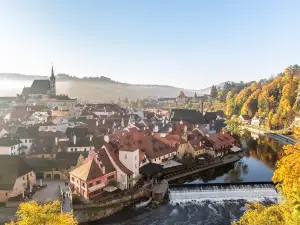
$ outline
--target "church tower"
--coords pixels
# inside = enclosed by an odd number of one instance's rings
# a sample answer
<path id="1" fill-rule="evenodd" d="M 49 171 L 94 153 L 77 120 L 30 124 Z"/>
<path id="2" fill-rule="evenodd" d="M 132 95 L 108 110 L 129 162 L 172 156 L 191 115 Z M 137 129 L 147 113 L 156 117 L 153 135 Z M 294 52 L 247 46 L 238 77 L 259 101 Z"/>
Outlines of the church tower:
<path id="1" fill-rule="evenodd" d="M 56 95 L 56 79 L 54 75 L 53 64 L 52 67 L 50 79 L 50 95 L 52 96 Z"/>

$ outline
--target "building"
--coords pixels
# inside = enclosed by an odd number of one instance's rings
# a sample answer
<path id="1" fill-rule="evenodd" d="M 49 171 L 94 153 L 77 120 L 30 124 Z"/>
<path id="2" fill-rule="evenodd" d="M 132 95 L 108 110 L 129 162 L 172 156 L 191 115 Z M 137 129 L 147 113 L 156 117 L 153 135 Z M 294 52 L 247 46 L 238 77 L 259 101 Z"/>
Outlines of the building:
<path id="1" fill-rule="evenodd" d="M 25 154 L 25 150 L 22 147 L 22 142 L 18 139 L 14 137 L 7 136 L 3 136 L 5 137 L 0 138 L 0 155 L 16 155 Z"/>
<path id="2" fill-rule="evenodd" d="M 0 183 L 0 202 L 6 202 L 10 198 L 24 195 L 23 197 L 29 192 L 31 192 L 33 186 L 36 182 L 36 177 L 34 173 L 30 167 L 24 162 L 22 158 L 18 156 L 6 155 L 0 155 L 0 178 L 1 176 Z"/>
<path id="3" fill-rule="evenodd" d="M 102 192 L 103 192 L 103 188 L 107 186 L 111 181 L 116 181 L 116 171 L 111 162 L 104 149 L 99 149 L 96 154 L 92 149 L 87 160 L 81 165 L 75 169 L 70 172 L 70 182 L 71 188 L 75 194 L 82 196 L 87 199 L 89 199 L 94 196 Z"/>
<path id="4" fill-rule="evenodd" d="M 170 113 L 169 121 L 174 122 L 180 122 L 180 121 L 188 123 L 194 125 L 208 124 L 208 123 L 203 115 L 199 110 L 183 109 L 172 109 Z"/>
<path id="5" fill-rule="evenodd" d="M 27 127 L 18 127 L 16 133 L 16 135 L 18 138 L 22 143 L 23 152 L 26 154 L 28 154 L 31 148 L 33 141 L 37 138 L 38 134 L 38 129 L 40 129 L 36 126 L 29 126 L 31 127 L 25 126 Z"/>
<path id="6" fill-rule="evenodd" d="M 72 108 L 76 106 L 77 100 L 76 98 L 74 99 L 69 98 L 67 95 L 51 95 L 51 96 L 47 98 L 43 98 L 38 101 L 38 103 L 48 107 L 51 109 L 55 109 L 60 111 L 64 111 L 74 109 Z M 68 116 L 71 116 L 71 113 L 69 113 L 70 115 Z"/>
<path id="7" fill-rule="evenodd" d="M 251 122 L 251 117 L 247 115 L 240 115 L 239 118 L 244 125 L 249 125 Z"/>
<path id="8" fill-rule="evenodd" d="M 157 102 L 158 100 L 158 105 L 174 104 L 176 103 L 176 98 L 158 98 Z"/>
<path id="9" fill-rule="evenodd" d="M 25 86 L 26 93 L 28 96 L 27 104 L 28 103 L 32 103 L 39 99 L 51 97 L 56 95 L 56 80 L 54 74 L 53 66 L 52 66 L 50 79 L 40 80 L 34 80 L 30 88 L 30 90 L 26 87 Z"/>
<path id="10" fill-rule="evenodd" d="M 227 131 L 223 131 L 223 132 L 215 134 L 209 135 L 207 135 L 207 139 L 209 140 L 212 145 L 212 149 L 215 153 L 216 156 L 222 156 L 227 154 L 230 152 L 231 148 L 235 146 L 236 145 L 236 141 L 234 137 L 230 135 Z"/>

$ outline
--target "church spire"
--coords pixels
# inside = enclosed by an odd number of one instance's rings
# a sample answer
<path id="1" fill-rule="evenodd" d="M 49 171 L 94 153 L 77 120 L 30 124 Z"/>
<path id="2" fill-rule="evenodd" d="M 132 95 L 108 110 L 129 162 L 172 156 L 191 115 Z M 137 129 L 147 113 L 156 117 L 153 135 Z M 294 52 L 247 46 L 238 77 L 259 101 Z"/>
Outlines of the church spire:
<path id="1" fill-rule="evenodd" d="M 54 73 L 53 64 L 52 62 L 51 76 L 52 77 L 54 77 Z"/>

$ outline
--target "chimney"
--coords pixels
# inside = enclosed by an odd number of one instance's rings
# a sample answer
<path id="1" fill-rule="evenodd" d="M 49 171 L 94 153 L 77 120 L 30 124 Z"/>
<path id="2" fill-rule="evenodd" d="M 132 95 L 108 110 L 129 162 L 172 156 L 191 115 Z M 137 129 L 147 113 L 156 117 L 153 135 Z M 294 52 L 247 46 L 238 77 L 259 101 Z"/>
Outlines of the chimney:
<path id="1" fill-rule="evenodd" d="M 90 142 L 92 142 L 92 136 L 90 136 L 89 140 L 90 138 Z"/>
<path id="2" fill-rule="evenodd" d="M 102 171 L 104 175 L 105 173 L 105 166 L 102 166 Z"/>
<path id="3" fill-rule="evenodd" d="M 58 137 L 55 137 L 55 145 L 58 145 Z"/>
<path id="4" fill-rule="evenodd" d="M 201 99 L 201 107 L 200 111 L 201 109 L 201 113 L 203 116 L 204 106 L 203 99 Z"/>
<path id="5" fill-rule="evenodd" d="M 202 142 L 200 140 L 199 145 L 200 146 L 202 146 Z"/>
<path id="6" fill-rule="evenodd" d="M 76 135 L 74 135 L 73 138 L 73 144 L 76 145 Z"/>
<path id="7" fill-rule="evenodd" d="M 110 139 L 108 135 L 105 135 L 104 137 L 104 141 L 107 143 L 111 142 L 110 141 Z"/>
<path id="8" fill-rule="evenodd" d="M 99 124 L 99 121 L 97 119 L 96 121 L 96 125 L 98 128 Z"/>

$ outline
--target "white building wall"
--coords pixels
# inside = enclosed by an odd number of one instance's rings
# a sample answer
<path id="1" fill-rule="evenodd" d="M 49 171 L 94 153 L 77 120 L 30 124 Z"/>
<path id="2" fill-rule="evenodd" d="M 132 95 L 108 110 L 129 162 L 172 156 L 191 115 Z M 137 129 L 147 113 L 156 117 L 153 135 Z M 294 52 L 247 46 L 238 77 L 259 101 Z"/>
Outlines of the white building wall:
<path id="1" fill-rule="evenodd" d="M 159 157 L 152 159 L 153 164 L 154 163 L 161 164 L 164 159 L 168 159 L 176 155 L 177 152 L 175 151 L 170 153 L 169 153 Z"/>
<path id="2" fill-rule="evenodd" d="M 18 149 L 20 146 L 20 144 L 16 144 L 18 145 L 8 146 L 1 146 L 0 149 L 0 155 L 19 155 L 19 151 Z"/>
<path id="3" fill-rule="evenodd" d="M 21 143 L 22 141 L 22 146 L 26 147 L 22 150 L 26 153 L 24 154 L 28 154 L 30 150 L 32 145 L 33 139 L 20 139 Z"/>
<path id="4" fill-rule="evenodd" d="M 8 133 L 3 127 L 2 130 L 0 132 L 0 138 L 4 136 L 5 134 L 9 134 Z"/>
<path id="5" fill-rule="evenodd" d="M 121 185 L 120 189 L 121 188 L 127 189 L 128 188 L 127 175 L 127 174 L 122 171 L 117 165 L 110 155 L 107 149 L 105 148 L 104 148 L 109 158 L 117 172 L 117 182 Z"/>
<path id="6" fill-rule="evenodd" d="M 125 166 L 134 173 L 133 176 L 134 179 L 139 173 L 139 149 L 136 150 L 132 152 L 130 151 L 124 151 L 120 150 L 119 153 L 119 158 L 123 165 Z"/>
<path id="7" fill-rule="evenodd" d="M 81 147 L 77 147 L 76 146 L 72 147 L 68 147 L 67 150 L 69 152 L 82 152 L 89 151 L 90 150 L 90 146 Z"/>

